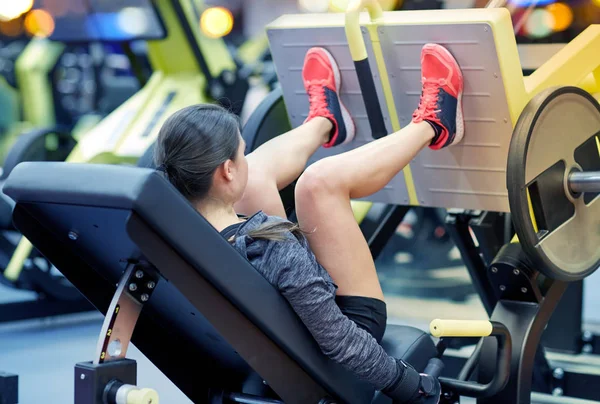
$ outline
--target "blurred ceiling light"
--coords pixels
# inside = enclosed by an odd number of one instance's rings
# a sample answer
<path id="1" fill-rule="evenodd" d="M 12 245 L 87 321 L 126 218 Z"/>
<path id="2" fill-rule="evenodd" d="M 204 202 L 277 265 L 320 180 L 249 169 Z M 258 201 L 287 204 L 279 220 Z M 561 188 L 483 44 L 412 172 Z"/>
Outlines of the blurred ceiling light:
<path id="1" fill-rule="evenodd" d="M 553 30 L 558 32 L 566 30 L 573 22 L 573 11 L 567 4 L 563 3 L 554 3 L 546 7 L 547 11 L 552 15 L 553 19 Z"/>
<path id="2" fill-rule="evenodd" d="M 220 38 L 229 34 L 233 30 L 234 19 L 232 14 L 226 7 L 210 7 L 203 12 L 200 19 L 200 26 L 203 33 L 207 36 L 213 38 Z"/>
<path id="3" fill-rule="evenodd" d="M 0 33 L 7 36 L 12 37 L 20 36 L 23 32 L 23 28 L 22 19 L 13 19 L 9 21 L 0 21 Z"/>
<path id="4" fill-rule="evenodd" d="M 144 10 L 138 7 L 124 7 L 119 13 L 117 17 L 117 24 L 122 31 L 133 36 L 140 36 L 149 30 L 149 20 Z"/>
<path id="5" fill-rule="evenodd" d="M 25 28 L 28 33 L 32 36 L 40 37 L 44 38 L 50 36 L 54 31 L 55 27 L 55 23 L 53 17 L 46 11 L 42 9 L 35 9 L 28 13 L 25 18 L 24 23 Z"/>
<path id="6" fill-rule="evenodd" d="M 511 0 L 507 2 L 514 6 L 519 7 L 534 7 L 538 6 L 541 7 L 556 2 L 556 0 Z"/>
<path id="7" fill-rule="evenodd" d="M 29 11 L 33 6 L 34 0 L 0 0 L 0 20 L 7 21 L 14 19 Z"/>
<path id="8" fill-rule="evenodd" d="M 311 13 L 323 13 L 329 11 L 330 1 L 328 0 L 298 0 L 298 5 L 301 10 Z"/>
<path id="9" fill-rule="evenodd" d="M 554 19 L 551 13 L 545 9 L 540 8 L 532 11 L 527 20 L 524 27 L 526 34 L 531 38 L 537 39 L 545 37 L 551 34 L 553 30 L 554 23 Z"/>

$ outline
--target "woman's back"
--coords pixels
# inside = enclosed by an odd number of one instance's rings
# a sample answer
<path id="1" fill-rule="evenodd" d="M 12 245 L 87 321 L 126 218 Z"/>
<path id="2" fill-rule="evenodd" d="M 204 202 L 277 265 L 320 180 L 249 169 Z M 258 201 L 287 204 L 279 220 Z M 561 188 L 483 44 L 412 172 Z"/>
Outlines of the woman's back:
<path id="1" fill-rule="evenodd" d="M 291 269 L 291 278 L 305 278 L 308 274 L 322 278 L 329 286 L 328 290 L 334 295 L 336 287 L 327 271 L 319 264 L 311 251 L 305 238 L 296 236 L 290 231 L 284 231 L 280 232 L 282 240 L 267 239 L 255 236 L 256 231 L 265 225 L 288 222 L 287 220 L 274 216 L 270 216 L 260 211 L 245 220 L 227 227 L 220 233 L 228 240 L 233 238 L 232 244 L 237 251 L 247 258 L 254 267 L 260 273 L 273 285 L 277 286 L 282 272 L 287 268 Z M 304 264 L 295 268 L 291 267 L 291 264 Z"/>

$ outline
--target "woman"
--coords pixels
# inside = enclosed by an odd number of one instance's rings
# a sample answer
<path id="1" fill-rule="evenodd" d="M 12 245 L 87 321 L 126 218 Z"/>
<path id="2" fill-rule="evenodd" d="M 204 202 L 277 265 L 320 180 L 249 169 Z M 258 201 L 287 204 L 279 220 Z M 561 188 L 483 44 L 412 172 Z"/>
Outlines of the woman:
<path id="1" fill-rule="evenodd" d="M 410 124 L 399 131 L 350 151 L 320 160 L 306 168 L 309 157 L 321 147 L 334 147 L 352 142 L 355 131 L 354 123 L 339 97 L 340 74 L 334 58 L 324 49 L 314 48 L 307 53 L 303 70 L 304 85 L 309 96 L 309 114 L 303 125 L 264 144 L 246 157 L 237 118 L 217 105 L 200 105 L 184 108 L 167 119 L 160 131 L 155 152 L 155 163 L 167 176 L 169 180 L 223 236 L 268 280 L 284 295 L 314 337 L 325 354 L 398 402 L 407 403 L 437 403 L 440 395 L 439 382 L 431 376 L 421 375 L 407 363 L 388 356 L 379 344 L 384 334 L 387 316 L 383 294 L 369 248 L 353 216 L 350 200 L 365 197 L 380 190 L 424 148 L 439 149 L 458 143 L 463 135 L 461 98 L 463 81 L 459 66 L 447 49 L 435 44 L 428 44 L 423 47 L 421 56 L 423 84 L 421 99 Z M 298 225 L 287 221 L 279 191 L 296 179 L 295 197 Z"/>

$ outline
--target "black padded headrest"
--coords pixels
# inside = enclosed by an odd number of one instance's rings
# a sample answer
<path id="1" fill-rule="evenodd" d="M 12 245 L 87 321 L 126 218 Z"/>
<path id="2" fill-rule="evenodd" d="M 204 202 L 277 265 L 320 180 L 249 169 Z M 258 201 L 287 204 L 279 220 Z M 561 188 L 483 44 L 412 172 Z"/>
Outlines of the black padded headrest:
<path id="1" fill-rule="evenodd" d="M 20 164 L 13 170 L 4 187 L 4 192 L 25 208 L 34 220 L 49 229 L 56 229 L 54 236 L 65 240 L 70 229 L 83 233 L 77 242 L 71 243 L 73 254 L 86 256 L 96 271 L 105 271 L 128 254 L 136 254 L 133 247 L 138 247 L 142 251 L 151 247 L 140 244 L 141 235 L 134 236 L 128 222 L 132 215 L 139 216 L 159 237 L 162 243 L 168 244 L 194 271 L 207 281 L 332 396 L 349 403 L 368 403 L 373 394 L 372 388 L 323 355 L 308 331 L 286 301 L 267 280 L 254 269 L 192 206 L 159 172 L 150 169 L 109 165 L 36 162 Z M 159 302 L 154 294 L 150 303 L 163 305 L 162 310 L 170 304 L 169 297 L 165 296 Z M 99 240 L 96 232 L 103 228 L 110 240 Z M 108 218 L 109 213 L 118 211 L 123 213 L 114 218 Z M 168 269 L 151 261 L 161 273 Z M 90 245 L 83 239 L 87 230 Z M 169 349 L 162 346 L 156 349 Z"/>

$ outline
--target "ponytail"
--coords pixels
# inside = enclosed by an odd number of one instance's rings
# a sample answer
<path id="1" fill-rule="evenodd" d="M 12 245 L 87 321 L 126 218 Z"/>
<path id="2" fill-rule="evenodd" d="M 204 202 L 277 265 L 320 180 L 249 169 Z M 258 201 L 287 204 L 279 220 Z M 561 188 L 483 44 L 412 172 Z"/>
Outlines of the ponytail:
<path id="1" fill-rule="evenodd" d="M 255 239 L 260 239 L 274 241 L 285 241 L 287 238 L 287 234 L 290 233 L 299 240 L 304 239 L 305 233 L 298 224 L 287 221 L 281 222 L 265 223 L 248 232 L 248 236 Z"/>

